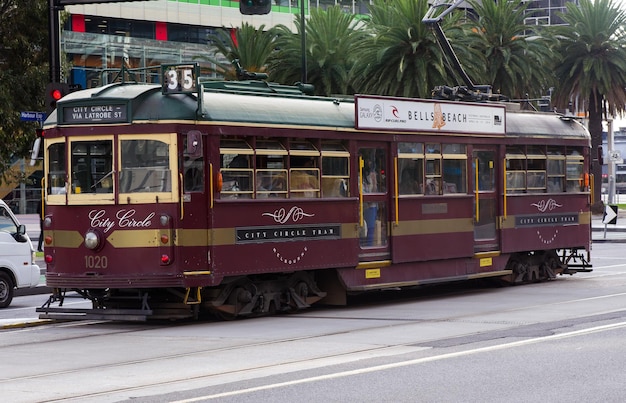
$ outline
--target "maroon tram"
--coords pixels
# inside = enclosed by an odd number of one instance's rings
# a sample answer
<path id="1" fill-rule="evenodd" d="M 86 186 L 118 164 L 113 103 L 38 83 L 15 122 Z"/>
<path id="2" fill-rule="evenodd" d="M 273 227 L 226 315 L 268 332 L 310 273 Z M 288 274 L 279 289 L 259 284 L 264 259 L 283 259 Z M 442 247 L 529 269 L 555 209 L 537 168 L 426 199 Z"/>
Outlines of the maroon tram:
<path id="1" fill-rule="evenodd" d="M 103 318 L 133 320 L 193 317 L 206 310 L 230 317 L 299 310 L 315 303 L 344 304 L 349 293 L 489 277 L 517 283 L 545 280 L 589 269 L 590 229 L 589 132 L 576 120 L 554 114 L 521 111 L 517 105 L 500 103 L 471 103 L 365 96 L 348 99 L 313 97 L 295 88 L 258 81 L 225 82 L 197 80 L 195 65 L 163 67 L 164 85 L 119 83 L 73 93 L 59 101 L 57 110 L 45 123 L 45 194 L 47 209 L 44 225 L 47 284 L 55 289 L 52 297 L 38 310 L 43 318 Z M 93 302 L 93 309 L 72 309 L 62 306 L 67 292 L 74 291 Z"/>

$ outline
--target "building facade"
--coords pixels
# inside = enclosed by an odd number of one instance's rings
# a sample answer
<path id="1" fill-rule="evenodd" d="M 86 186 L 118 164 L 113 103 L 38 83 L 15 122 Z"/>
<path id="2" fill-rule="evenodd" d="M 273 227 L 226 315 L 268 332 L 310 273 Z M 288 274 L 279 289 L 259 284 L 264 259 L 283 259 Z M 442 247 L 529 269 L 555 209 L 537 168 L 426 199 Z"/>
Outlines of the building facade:
<path id="1" fill-rule="evenodd" d="M 69 77 L 63 77 L 69 82 L 89 88 L 107 83 L 125 62 L 129 68 L 141 68 L 197 59 L 212 51 L 207 44 L 207 37 L 218 29 L 239 27 L 245 22 L 258 27 L 262 25 L 269 27 L 281 24 L 295 31 L 295 21 L 300 15 L 300 2 L 295 0 L 273 0 L 272 11 L 266 15 L 243 16 L 239 10 L 239 1 L 221 0 L 155 0 L 139 2 L 98 4 L 66 6 L 68 16 L 61 37 L 61 48 L 70 62 Z M 305 3 L 305 16 L 311 7 L 327 8 L 338 3 L 347 13 L 366 14 L 369 0 L 315 0 Z M 155 70 L 154 79 L 158 79 Z"/>

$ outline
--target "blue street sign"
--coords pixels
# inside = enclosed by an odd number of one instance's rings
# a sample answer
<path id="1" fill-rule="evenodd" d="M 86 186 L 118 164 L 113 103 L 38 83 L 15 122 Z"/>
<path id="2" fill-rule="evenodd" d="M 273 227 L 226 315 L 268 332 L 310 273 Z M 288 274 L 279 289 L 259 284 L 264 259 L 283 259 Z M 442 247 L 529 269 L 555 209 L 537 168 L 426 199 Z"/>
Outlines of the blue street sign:
<path id="1" fill-rule="evenodd" d="M 36 121 L 43 122 L 45 119 L 45 113 L 41 112 L 26 111 L 22 111 L 21 113 L 20 111 L 20 117 L 21 121 Z"/>

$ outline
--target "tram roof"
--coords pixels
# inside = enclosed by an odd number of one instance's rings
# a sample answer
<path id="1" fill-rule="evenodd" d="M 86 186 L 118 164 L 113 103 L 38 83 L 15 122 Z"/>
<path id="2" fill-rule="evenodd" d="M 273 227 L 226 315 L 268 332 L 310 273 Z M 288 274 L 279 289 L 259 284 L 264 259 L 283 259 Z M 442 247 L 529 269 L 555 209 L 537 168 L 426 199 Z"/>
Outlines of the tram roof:
<path id="1" fill-rule="evenodd" d="M 355 128 L 355 109 L 353 100 L 347 98 L 319 97 L 303 95 L 295 92 L 287 93 L 272 93 L 271 86 L 265 91 L 230 90 L 218 87 L 202 92 L 202 102 L 198 103 L 197 93 L 163 94 L 159 84 L 114 83 L 106 86 L 70 93 L 58 102 L 59 107 L 63 113 L 52 113 L 45 122 L 45 127 L 56 126 L 59 115 L 62 119 L 61 124 L 96 124 L 156 121 L 209 121 L 277 125 L 288 125 L 351 128 Z M 544 113 L 506 110 L 506 136 L 535 137 L 589 138 L 589 134 L 585 127 L 574 119 L 564 118 L 552 113 Z M 74 108 L 107 105 L 125 106 L 127 115 L 124 121 L 77 121 L 71 117 Z M 201 104 L 202 113 L 196 113 Z"/>

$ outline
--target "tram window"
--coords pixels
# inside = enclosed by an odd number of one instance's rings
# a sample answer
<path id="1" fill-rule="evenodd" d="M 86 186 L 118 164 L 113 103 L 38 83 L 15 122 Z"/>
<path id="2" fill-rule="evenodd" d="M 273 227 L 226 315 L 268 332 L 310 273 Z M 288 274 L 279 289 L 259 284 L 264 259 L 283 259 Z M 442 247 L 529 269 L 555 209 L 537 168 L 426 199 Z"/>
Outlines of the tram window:
<path id="1" fill-rule="evenodd" d="M 220 142 L 220 171 L 222 175 L 223 181 L 222 189 L 220 195 L 221 199 L 236 198 L 251 198 L 253 194 L 254 176 L 253 178 L 252 160 L 254 151 L 246 141 L 242 139 L 222 139 Z"/>
<path id="2" fill-rule="evenodd" d="M 583 165 L 584 160 L 582 156 L 578 152 L 574 151 L 574 152 L 569 153 L 566 159 L 566 192 L 579 192 L 584 190 L 583 184 L 584 164 Z"/>
<path id="3" fill-rule="evenodd" d="M 467 174 L 466 176 L 467 158 L 465 145 L 457 144 L 443 144 L 443 194 L 456 193 L 467 193 L 466 182 Z"/>
<path id="4" fill-rule="evenodd" d="M 251 155 L 239 154 L 222 154 L 224 167 L 221 170 L 223 178 L 223 184 L 221 193 L 223 198 L 251 198 L 253 191 L 253 171 L 251 167 Z"/>
<path id="5" fill-rule="evenodd" d="M 565 158 L 563 151 L 560 147 L 548 147 L 547 173 L 548 177 L 547 182 L 547 188 L 548 192 L 564 192 L 565 172 Z"/>
<path id="6" fill-rule="evenodd" d="M 290 178 L 290 197 L 318 197 L 320 193 L 320 171 L 316 164 L 316 159 L 312 157 L 303 157 L 296 156 L 291 157 Z"/>
<path id="7" fill-rule="evenodd" d="M 521 193 L 526 191 L 526 156 L 522 149 L 516 146 L 507 146 L 506 153 L 506 181 L 507 193 Z"/>
<path id="8" fill-rule="evenodd" d="M 255 173 L 256 177 L 255 184 L 256 198 L 286 198 L 287 194 L 286 180 L 287 172 L 286 170 L 278 169 L 257 169 Z"/>
<path id="9" fill-rule="evenodd" d="M 171 172 L 169 168 L 169 145 L 163 141 L 142 139 L 120 140 L 121 156 L 121 170 L 119 174 L 119 184 L 121 193 L 164 192 L 171 192 Z"/>
<path id="10" fill-rule="evenodd" d="M 441 166 L 442 160 L 441 149 L 441 145 L 429 143 L 430 144 L 426 144 L 425 167 L 425 182 L 424 193 L 427 195 L 437 195 L 441 194 L 442 188 L 442 173 Z"/>
<path id="11" fill-rule="evenodd" d="M 74 141 L 70 143 L 71 155 L 71 176 L 70 181 L 72 194 L 97 193 L 113 193 L 112 142 L 111 140 L 101 140 L 99 141 Z"/>
<path id="12" fill-rule="evenodd" d="M 46 183 L 47 187 L 47 193 L 51 195 L 64 194 L 67 192 L 66 181 L 66 163 L 65 142 L 58 142 L 60 143 L 51 144 L 48 148 L 47 162 L 48 164 L 48 175 Z"/>
<path id="13" fill-rule="evenodd" d="M 184 164 L 184 192 L 199 192 L 203 191 L 204 187 L 204 173 L 203 158 L 193 159 L 185 157 Z"/>
<path id="14" fill-rule="evenodd" d="M 286 168 L 286 160 L 288 153 L 281 143 L 275 140 L 257 140 L 256 144 L 255 175 L 255 182 L 256 198 L 286 198 L 288 194 L 287 180 L 288 176 L 288 172 Z"/>
<path id="15" fill-rule="evenodd" d="M 408 158 L 398 158 L 398 171 L 400 172 L 399 187 L 399 195 L 416 195 L 423 194 L 423 178 L 424 162 L 423 158 L 418 158 L 414 159 Z"/>
<path id="16" fill-rule="evenodd" d="M 383 193 L 387 191 L 386 182 L 386 177 L 384 174 L 384 169 L 386 165 L 386 156 L 384 150 L 373 148 L 363 148 L 359 150 L 359 154 L 363 161 L 362 177 L 360 180 L 362 187 L 364 193 Z"/>
<path id="17" fill-rule="evenodd" d="M 202 138 L 196 135 L 184 135 L 183 140 L 184 160 L 183 164 L 184 182 L 184 192 L 200 192 L 204 190 L 204 161 L 202 155 Z M 189 144 L 189 142 L 195 143 L 197 144 Z"/>
<path id="18" fill-rule="evenodd" d="M 477 163 L 478 187 L 478 191 L 495 191 L 495 185 L 494 152 L 490 151 L 481 151 L 479 150 L 474 152 L 475 163 Z M 473 168 L 476 169 L 475 164 Z"/>
<path id="19" fill-rule="evenodd" d="M 527 155 L 527 192 L 545 192 L 546 188 L 546 156 L 543 147 L 533 146 L 528 146 Z"/>
<path id="20" fill-rule="evenodd" d="M 424 193 L 424 147 L 423 143 L 401 142 L 397 145 L 398 157 L 398 170 L 399 174 L 398 193 L 403 196 L 408 195 L 419 195 Z"/>
<path id="21" fill-rule="evenodd" d="M 328 198 L 337 197 L 349 197 L 349 154 L 342 144 L 331 142 L 322 142 L 322 148 L 321 152 L 322 158 L 322 170 L 321 175 L 322 197 Z"/>

